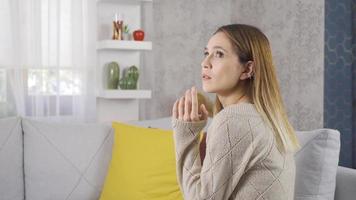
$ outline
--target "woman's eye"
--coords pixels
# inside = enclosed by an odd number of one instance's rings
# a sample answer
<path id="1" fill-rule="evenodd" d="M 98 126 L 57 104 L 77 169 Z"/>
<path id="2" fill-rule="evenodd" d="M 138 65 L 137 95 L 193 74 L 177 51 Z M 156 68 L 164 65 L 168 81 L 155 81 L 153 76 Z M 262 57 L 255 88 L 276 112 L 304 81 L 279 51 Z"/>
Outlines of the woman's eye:
<path id="1" fill-rule="evenodd" d="M 215 54 L 216 57 L 221 58 L 224 56 L 223 52 L 219 51 L 216 51 Z"/>
<path id="2" fill-rule="evenodd" d="M 213 53 L 214 57 L 221 58 L 224 56 L 224 53 L 220 51 L 216 51 Z M 207 52 L 204 52 L 204 57 L 205 57 L 209 56 L 209 52 L 205 51 Z"/>

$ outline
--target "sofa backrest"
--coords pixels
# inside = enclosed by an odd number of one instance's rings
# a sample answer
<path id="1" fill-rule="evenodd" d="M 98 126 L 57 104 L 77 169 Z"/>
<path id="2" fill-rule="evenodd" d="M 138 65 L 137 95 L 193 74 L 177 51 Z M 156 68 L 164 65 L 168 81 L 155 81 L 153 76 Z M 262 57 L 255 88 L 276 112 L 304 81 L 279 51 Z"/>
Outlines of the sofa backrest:
<path id="1" fill-rule="evenodd" d="M 8 118 L 0 120 L 0 199 L 5 200 L 9 199 L 13 200 L 22 199 L 34 199 L 38 200 L 55 198 L 60 199 L 98 199 L 100 195 L 111 157 L 113 138 L 113 130 L 109 124 L 58 123 L 41 121 L 25 118 Z M 319 129 L 311 131 L 296 131 L 297 136 L 301 144 L 301 149 L 295 154 L 296 164 L 296 173 L 295 200 L 316 200 L 333 199 L 335 188 L 336 176 L 340 145 L 340 132 L 330 129 Z M 171 129 L 171 117 L 152 120 L 135 121 L 129 123 L 146 127 Z M 26 189 L 24 195 L 24 184 Z"/>
<path id="2" fill-rule="evenodd" d="M 330 200 L 334 199 L 336 176 L 339 158 L 340 144 L 340 135 L 339 131 L 330 129 L 316 129 L 318 130 L 306 131 L 296 131 L 296 134 L 300 142 L 301 148 L 295 155 L 296 165 L 295 200 Z M 132 121 L 128 123 L 136 125 L 147 127 L 167 129 L 171 129 L 171 118 L 169 117 L 157 119 L 140 121 Z M 209 119 L 207 127 L 211 123 L 211 119 Z"/>
<path id="3" fill-rule="evenodd" d="M 301 149 L 295 154 L 296 166 L 296 173 L 295 196 L 295 200 L 333 200 L 336 186 L 336 177 L 339 158 L 340 144 L 340 135 L 339 131 L 330 129 L 317 129 L 319 130 L 307 131 L 302 131 L 296 132 L 298 138 L 301 144 Z"/>
<path id="4" fill-rule="evenodd" d="M 33 119 L 23 118 L 22 122 L 24 134 L 24 152 L 25 194 L 27 200 L 62 199 L 95 200 L 99 198 L 107 171 L 111 157 L 113 137 L 113 131 L 111 126 L 100 124 L 62 123 L 38 121 Z"/>
<path id="5" fill-rule="evenodd" d="M 23 168 L 23 140 L 21 124 L 21 119 L 16 117 L 10 118 L 0 119 L 0 200 L 24 200 L 24 191 Z"/>

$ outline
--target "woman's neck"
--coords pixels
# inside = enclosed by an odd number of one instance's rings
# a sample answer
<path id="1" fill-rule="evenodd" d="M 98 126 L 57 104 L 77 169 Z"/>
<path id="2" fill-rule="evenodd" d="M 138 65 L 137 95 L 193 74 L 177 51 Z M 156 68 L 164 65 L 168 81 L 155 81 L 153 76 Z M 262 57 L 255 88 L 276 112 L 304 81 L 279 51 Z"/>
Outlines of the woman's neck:
<path id="1" fill-rule="evenodd" d="M 232 91 L 224 94 L 217 94 L 219 100 L 224 108 L 228 106 L 233 104 L 237 104 L 243 102 L 245 102 L 252 103 L 251 99 L 246 91 L 241 89 L 236 89 Z"/>

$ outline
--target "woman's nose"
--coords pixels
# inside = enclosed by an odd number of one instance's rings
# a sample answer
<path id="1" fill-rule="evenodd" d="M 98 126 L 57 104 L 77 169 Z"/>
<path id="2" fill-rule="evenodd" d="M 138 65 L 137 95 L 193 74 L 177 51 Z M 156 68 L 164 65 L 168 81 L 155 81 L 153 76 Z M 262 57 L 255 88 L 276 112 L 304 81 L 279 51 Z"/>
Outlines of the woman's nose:
<path id="1" fill-rule="evenodd" d="M 211 68 L 211 65 L 209 61 L 209 57 L 205 57 L 201 64 L 201 66 L 203 69 L 207 69 Z"/>

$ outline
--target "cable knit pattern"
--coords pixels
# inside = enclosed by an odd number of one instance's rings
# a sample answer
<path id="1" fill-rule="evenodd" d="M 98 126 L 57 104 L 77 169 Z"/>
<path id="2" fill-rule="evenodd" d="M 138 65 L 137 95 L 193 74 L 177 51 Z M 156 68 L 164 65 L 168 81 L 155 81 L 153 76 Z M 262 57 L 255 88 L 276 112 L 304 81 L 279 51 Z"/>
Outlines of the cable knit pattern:
<path id="1" fill-rule="evenodd" d="M 201 165 L 199 146 L 199 137 L 201 130 L 206 126 L 206 121 L 194 122 L 186 122 L 173 118 L 172 123 L 174 131 L 174 139 L 176 151 L 176 157 L 178 181 L 185 200 L 222 200 L 226 199 L 253 200 L 257 199 L 266 200 L 292 200 L 294 195 L 295 167 L 294 156 L 291 154 L 283 154 L 278 150 L 272 130 L 263 120 L 255 108 L 253 104 L 245 103 L 239 103 L 225 108 L 216 115 L 208 129 L 206 141 L 206 155 Z"/>

